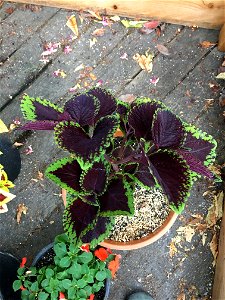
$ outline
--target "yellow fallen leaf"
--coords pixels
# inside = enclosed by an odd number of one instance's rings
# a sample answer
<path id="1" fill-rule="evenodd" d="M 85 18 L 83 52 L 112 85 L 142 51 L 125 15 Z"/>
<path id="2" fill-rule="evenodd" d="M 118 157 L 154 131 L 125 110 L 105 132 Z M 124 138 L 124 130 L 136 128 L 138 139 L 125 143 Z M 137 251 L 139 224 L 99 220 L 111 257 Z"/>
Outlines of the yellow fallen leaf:
<path id="1" fill-rule="evenodd" d="M 225 80 L 225 72 L 223 72 L 219 74 L 215 77 L 218 79 L 222 79 Z"/>
<path id="2" fill-rule="evenodd" d="M 66 24 L 73 32 L 77 37 L 79 34 L 77 23 L 76 17 L 77 16 L 73 15 L 67 20 Z"/>
<path id="3" fill-rule="evenodd" d="M 169 246 L 169 254 L 171 258 L 175 255 L 178 251 L 175 245 L 174 241 L 172 241 Z"/>
<path id="4" fill-rule="evenodd" d="M 21 219 L 23 213 L 25 216 L 28 210 L 28 207 L 23 204 L 19 204 L 17 208 L 17 212 L 16 217 L 18 225 L 20 222 L 21 224 Z"/>
<path id="5" fill-rule="evenodd" d="M 213 264 L 214 267 L 216 265 L 216 261 L 218 253 L 218 244 L 216 232 L 213 236 L 213 237 L 210 243 L 210 249 L 212 253 L 214 259 L 212 264 Z"/>
<path id="6" fill-rule="evenodd" d="M 7 127 L 4 122 L 0 119 L 0 133 L 4 133 L 9 131 Z"/>
<path id="7" fill-rule="evenodd" d="M 151 72 L 153 67 L 153 65 L 152 61 L 154 57 L 154 54 L 150 53 L 149 54 L 147 50 L 145 53 L 145 54 L 140 55 L 139 53 L 136 53 L 133 57 L 134 60 L 137 61 L 137 62 L 142 69 L 148 72 Z"/>
<path id="8" fill-rule="evenodd" d="M 94 81 L 97 79 L 96 74 L 95 76 L 92 72 L 91 74 L 90 72 L 89 77 Z"/>
<path id="9" fill-rule="evenodd" d="M 99 20 L 102 20 L 102 17 L 101 17 L 99 12 L 91 11 L 92 10 L 87 10 L 90 15 L 91 13 L 91 15 Z"/>

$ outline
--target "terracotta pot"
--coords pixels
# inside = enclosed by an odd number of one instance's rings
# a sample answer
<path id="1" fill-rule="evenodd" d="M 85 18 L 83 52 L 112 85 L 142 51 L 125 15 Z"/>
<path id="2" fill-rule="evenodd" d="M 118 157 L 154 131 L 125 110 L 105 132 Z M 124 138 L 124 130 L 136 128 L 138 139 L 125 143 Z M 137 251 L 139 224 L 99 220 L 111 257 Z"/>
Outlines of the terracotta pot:
<path id="1" fill-rule="evenodd" d="M 119 250 L 132 250 L 141 248 L 153 243 L 162 237 L 171 228 L 175 221 L 178 215 L 174 212 L 171 210 L 168 216 L 162 225 L 152 233 L 151 233 L 144 237 L 137 240 L 135 240 L 127 242 L 119 242 L 107 239 L 101 243 L 100 244 L 101 246 L 112 249 Z M 64 205 L 66 206 L 66 190 L 62 188 L 62 197 Z"/>

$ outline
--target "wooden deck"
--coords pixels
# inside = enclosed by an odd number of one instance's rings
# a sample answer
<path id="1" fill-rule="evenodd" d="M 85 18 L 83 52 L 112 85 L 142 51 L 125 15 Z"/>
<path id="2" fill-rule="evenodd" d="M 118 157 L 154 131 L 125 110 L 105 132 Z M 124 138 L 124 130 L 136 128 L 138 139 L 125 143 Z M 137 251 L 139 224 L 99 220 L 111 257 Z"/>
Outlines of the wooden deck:
<path id="1" fill-rule="evenodd" d="M 127 29 L 118 21 L 109 26 L 104 27 L 104 36 L 92 36 L 94 30 L 103 26 L 86 16 L 82 24 L 79 22 L 79 37 L 71 42 L 69 37 L 72 33 L 66 25 L 67 17 L 75 14 L 79 20 L 79 13 L 59 9 L 0 2 L 1 33 L 0 40 L 0 117 L 8 125 L 16 119 L 22 120 L 20 109 L 20 101 L 24 93 L 48 99 L 55 103 L 62 104 L 74 94 L 70 89 L 80 83 L 79 91 L 98 84 L 113 90 L 117 96 L 128 94 L 152 97 L 162 101 L 189 122 L 214 135 L 218 143 L 218 163 L 224 163 L 225 137 L 224 117 L 218 99 L 224 83 L 222 80 L 216 80 L 217 69 L 221 65 L 224 54 L 217 51 L 216 46 L 201 48 L 200 43 L 204 41 L 217 42 L 219 31 L 166 24 L 159 37 L 154 32 L 142 35 L 136 27 Z M 110 300 L 123 300 L 126 294 L 135 288 L 148 290 L 156 300 L 177 300 L 183 289 L 187 299 L 210 299 L 214 269 L 212 265 L 213 259 L 209 247 L 213 232 L 208 231 L 205 245 L 202 244 L 202 238 L 199 233 L 171 259 L 169 255 L 169 246 L 173 237 L 177 234 L 175 230 L 194 214 L 206 215 L 211 202 L 201 195 L 207 190 L 208 183 L 203 179 L 196 183 L 184 213 L 166 236 L 154 244 L 142 249 L 130 252 L 124 252 L 120 271 L 111 291 Z M 46 179 L 37 181 L 39 171 L 44 172 L 47 165 L 57 157 L 66 155 L 56 148 L 52 132 L 15 132 L 10 134 L 11 140 L 23 142 L 25 146 L 21 146 L 22 168 L 14 192 L 17 196 L 8 206 L 10 212 L 1 215 L 0 250 L 9 251 L 21 257 L 27 254 L 30 260 L 35 252 L 52 240 L 56 233 L 62 231 L 61 216 L 63 208 L 59 189 Z M 143 54 L 148 50 L 154 53 L 153 70 L 150 74 L 141 69 L 133 57 L 136 53 Z M 65 54 L 62 46 L 54 53 L 46 58 L 50 59 L 46 64 L 40 59 L 46 41 L 70 45 L 72 52 Z M 27 216 L 22 216 L 22 224 L 17 224 L 15 218 L 18 203 L 24 203 L 28 208 Z M 156 44 L 164 44 L 171 54 L 167 57 L 157 50 Z M 60 69 L 66 73 L 66 78 L 54 77 L 53 73 Z M 149 80 L 155 76 L 160 79 L 155 86 Z M 34 152 L 26 156 L 26 148 L 31 145 Z M 84 71 L 80 69 L 82 64 L 86 67 L 86 78 L 80 79 L 84 75 Z M 96 43 L 90 47 L 90 42 L 96 37 Z M 207 108 L 208 99 L 213 105 Z M 122 59 L 125 52 L 128 59 Z M 190 298 L 193 294 L 197 298 Z"/>

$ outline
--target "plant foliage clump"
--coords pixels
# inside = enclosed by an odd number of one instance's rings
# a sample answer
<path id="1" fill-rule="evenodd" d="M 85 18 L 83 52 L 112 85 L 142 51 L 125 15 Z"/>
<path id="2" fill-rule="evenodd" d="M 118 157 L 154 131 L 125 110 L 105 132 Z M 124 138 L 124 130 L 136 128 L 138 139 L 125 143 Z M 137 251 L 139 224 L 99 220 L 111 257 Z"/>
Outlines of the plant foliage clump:
<path id="1" fill-rule="evenodd" d="M 216 141 L 208 134 L 183 121 L 175 114 L 170 111 L 162 102 L 143 97 L 137 99 L 131 104 L 125 103 L 114 97 L 109 91 L 99 88 L 93 88 L 85 93 L 76 95 L 65 104 L 63 108 L 52 104 L 46 100 L 34 99 L 26 95 L 22 101 L 21 107 L 25 118 L 29 120 L 21 129 L 54 130 L 55 140 L 59 147 L 70 152 L 71 156 L 59 160 L 51 164 L 46 171 L 46 175 L 62 188 L 67 190 L 67 204 L 64 215 L 64 225 L 67 233 L 80 241 L 96 243 L 104 239 L 109 234 L 115 215 L 132 215 L 134 211 L 133 194 L 136 183 L 147 188 L 159 187 L 167 195 L 171 209 L 177 213 L 181 213 L 189 194 L 193 181 L 202 175 L 212 179 L 214 175 L 208 168 L 215 158 Z"/>

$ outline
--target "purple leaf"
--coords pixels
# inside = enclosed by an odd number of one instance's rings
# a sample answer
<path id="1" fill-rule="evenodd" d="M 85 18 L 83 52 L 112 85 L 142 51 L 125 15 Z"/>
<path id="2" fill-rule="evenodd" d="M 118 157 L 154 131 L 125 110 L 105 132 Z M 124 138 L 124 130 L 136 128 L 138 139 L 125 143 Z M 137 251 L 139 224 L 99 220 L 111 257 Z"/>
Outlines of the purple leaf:
<path id="1" fill-rule="evenodd" d="M 84 233 L 93 222 L 96 218 L 99 210 L 98 206 L 91 205 L 85 202 L 78 198 L 74 200 L 71 204 L 66 207 L 64 214 L 64 223 L 65 231 L 69 231 L 71 230 L 76 233 L 76 237 L 80 237 L 81 234 Z"/>
<path id="2" fill-rule="evenodd" d="M 163 110 L 159 109 L 155 114 L 153 121 L 152 128 L 152 135 L 153 141 L 157 149 L 160 148 L 166 148 L 164 147 L 173 148 L 178 148 L 182 143 L 184 139 L 184 128 L 179 118 L 171 112 L 167 110 Z"/>
<path id="3" fill-rule="evenodd" d="M 106 191 L 103 195 L 99 197 L 100 208 L 100 212 L 105 216 L 120 215 L 131 215 L 133 212 L 133 205 L 132 200 L 133 202 L 132 194 L 133 194 L 130 188 L 128 182 L 127 184 L 121 175 L 120 177 L 112 179 L 109 183 Z"/>
<path id="4" fill-rule="evenodd" d="M 131 110 L 128 116 L 128 122 L 130 126 L 134 129 L 135 133 L 135 135 L 138 139 L 143 138 L 148 141 L 153 139 L 152 138 L 152 134 L 151 130 L 153 118 L 153 116 L 156 110 L 162 106 L 156 102 L 148 102 L 150 103 L 145 103 L 134 106 Z"/>
<path id="5" fill-rule="evenodd" d="M 22 126 L 17 129 L 21 130 L 53 130 L 54 128 L 57 124 L 57 122 L 53 121 L 30 121 L 32 122 L 28 122 Z"/>
<path id="6" fill-rule="evenodd" d="M 86 234 L 81 238 L 83 243 L 89 243 L 95 239 L 98 239 L 101 235 L 105 234 L 108 230 L 108 226 L 109 227 L 111 223 L 111 219 L 106 217 L 98 217 L 97 223 L 95 224 L 93 229 L 88 230 Z M 104 240 L 104 237 L 103 238 Z"/>
<path id="7" fill-rule="evenodd" d="M 134 175 L 138 180 L 146 186 L 150 187 L 154 187 L 156 183 L 154 178 L 150 171 L 150 170 L 149 166 L 144 165 L 140 164 L 137 169 Z"/>
<path id="8" fill-rule="evenodd" d="M 165 193 L 168 197 L 169 202 L 173 204 L 177 209 L 184 203 L 190 189 L 191 185 L 190 171 L 186 163 L 179 155 L 174 152 L 170 151 L 171 152 L 163 151 L 159 151 L 149 156 L 149 158 L 151 165 L 152 172 L 154 176 L 162 187 Z"/>
<path id="9" fill-rule="evenodd" d="M 47 105 L 47 100 L 45 105 L 35 100 L 33 100 L 32 103 L 35 109 L 35 111 L 34 112 L 36 116 L 36 120 L 50 120 L 57 121 L 61 113 L 56 110 L 56 109 L 51 106 L 50 105 L 53 105 L 49 102 L 51 104 L 49 105 Z"/>
<path id="10" fill-rule="evenodd" d="M 193 171 L 207 177 L 211 179 L 213 178 L 213 174 L 212 173 L 207 167 L 203 165 L 202 161 L 201 161 L 190 153 L 190 152 L 180 149 L 176 150 L 184 159 L 187 163 L 192 171 Z"/>
<path id="11" fill-rule="evenodd" d="M 80 192 L 81 188 L 79 182 L 82 171 L 82 170 L 78 162 L 69 158 L 64 158 L 51 164 L 46 170 L 46 175 L 57 184 L 61 187 L 64 188 L 69 189 L 70 192 Z"/>
<path id="12" fill-rule="evenodd" d="M 108 139 L 112 137 L 115 130 L 116 130 L 118 122 L 117 118 L 114 116 L 108 116 L 101 119 L 97 124 L 95 128 L 92 136 L 89 136 L 83 129 L 72 122 L 62 122 L 57 125 L 55 134 L 56 136 L 56 141 L 58 142 L 59 146 L 84 158 L 85 159 L 90 159 L 91 156 L 100 154 L 100 151 L 106 147 L 108 142 Z"/>
<path id="13" fill-rule="evenodd" d="M 105 116 L 110 115 L 114 112 L 116 111 L 116 106 L 117 108 L 116 101 L 113 95 L 112 95 L 107 91 L 98 87 L 96 88 L 94 88 L 88 91 L 88 95 L 90 95 L 95 97 L 99 100 L 100 104 L 100 108 L 96 116 L 95 117 L 95 122 L 96 122 L 101 118 Z"/>
<path id="14" fill-rule="evenodd" d="M 82 182 L 82 186 L 85 190 L 99 194 L 103 192 L 105 188 L 107 176 L 106 171 L 104 164 L 99 162 L 95 162 L 91 168 L 87 171 L 83 178 Z"/>
<path id="15" fill-rule="evenodd" d="M 75 123 L 76 121 L 79 125 L 83 126 L 88 125 L 93 126 L 94 124 L 94 119 L 97 112 L 96 110 L 97 106 L 97 100 L 93 97 L 90 95 L 84 94 L 80 94 L 82 95 L 77 95 L 67 102 L 66 103 L 64 108 L 66 112 L 68 112 L 72 118 Z"/>
<path id="16" fill-rule="evenodd" d="M 202 162 L 204 162 L 205 161 L 207 156 L 209 155 L 211 151 L 215 146 L 214 144 L 201 138 L 197 139 L 198 138 L 194 137 L 192 133 L 188 132 L 183 146 L 181 147 L 185 150 L 186 150 L 193 155 Z"/>

